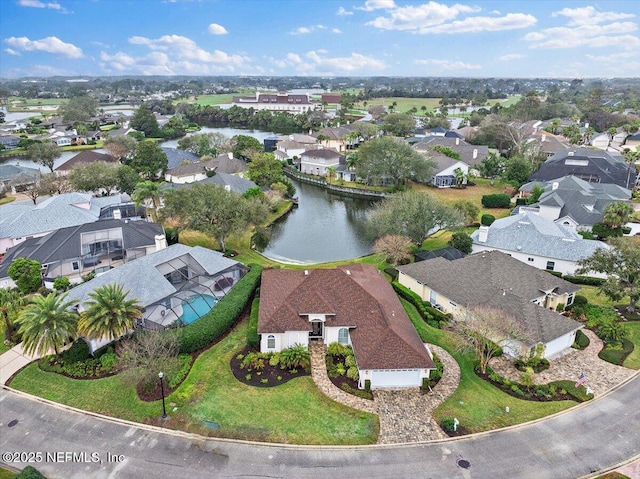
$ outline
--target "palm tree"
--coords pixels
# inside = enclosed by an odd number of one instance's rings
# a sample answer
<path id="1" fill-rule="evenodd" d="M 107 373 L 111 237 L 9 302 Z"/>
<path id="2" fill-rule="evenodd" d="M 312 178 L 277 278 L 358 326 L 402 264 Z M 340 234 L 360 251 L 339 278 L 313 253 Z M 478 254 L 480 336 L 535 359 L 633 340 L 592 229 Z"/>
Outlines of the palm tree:
<path id="1" fill-rule="evenodd" d="M 147 201 L 149 198 L 152 202 L 154 211 L 157 217 L 157 211 L 160 204 L 160 192 L 158 183 L 149 180 L 145 180 L 136 184 L 135 189 L 132 194 L 132 198 L 135 202 L 136 208 Z"/>
<path id="2" fill-rule="evenodd" d="M 107 284 L 96 289 L 89 295 L 92 300 L 84 303 L 85 311 L 82 312 L 78 326 L 78 330 L 80 334 L 90 339 L 107 339 L 112 340 L 120 338 L 134 327 L 135 323 L 142 315 L 142 310 L 137 299 L 125 299 L 130 291 L 124 292 L 121 284 Z"/>
<path id="3" fill-rule="evenodd" d="M 329 181 L 330 182 L 333 180 L 336 174 L 336 168 L 334 167 L 327 167 L 325 171 Z"/>
<path id="4" fill-rule="evenodd" d="M 611 228 L 615 229 L 623 226 L 630 220 L 634 210 L 630 204 L 625 202 L 614 202 L 607 205 L 604 210 L 603 224 L 604 223 Z"/>
<path id="5" fill-rule="evenodd" d="M 11 342 L 13 338 L 13 333 L 14 329 L 13 324 L 14 320 L 25 303 L 25 296 L 15 289 L 8 289 L 4 288 L 0 290 L 0 315 L 5 323 L 5 340 Z"/>
<path id="6" fill-rule="evenodd" d="M 78 320 L 78 314 L 71 309 L 74 303 L 66 300 L 67 293 L 59 296 L 52 292 L 45 296 L 39 294 L 32 297 L 30 303 L 22 311 L 16 321 L 20 326 L 23 342 L 23 350 L 28 354 L 35 353 L 42 356 L 53 350 L 57 356 L 60 348 L 76 335 Z"/>

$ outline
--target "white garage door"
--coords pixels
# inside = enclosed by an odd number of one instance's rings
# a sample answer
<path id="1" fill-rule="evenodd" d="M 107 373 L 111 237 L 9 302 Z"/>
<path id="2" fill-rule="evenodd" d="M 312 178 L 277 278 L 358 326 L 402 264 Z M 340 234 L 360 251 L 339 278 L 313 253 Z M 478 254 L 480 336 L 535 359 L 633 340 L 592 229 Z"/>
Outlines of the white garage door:
<path id="1" fill-rule="evenodd" d="M 391 388 L 414 387 L 421 387 L 420 370 L 372 370 L 371 388 Z"/>

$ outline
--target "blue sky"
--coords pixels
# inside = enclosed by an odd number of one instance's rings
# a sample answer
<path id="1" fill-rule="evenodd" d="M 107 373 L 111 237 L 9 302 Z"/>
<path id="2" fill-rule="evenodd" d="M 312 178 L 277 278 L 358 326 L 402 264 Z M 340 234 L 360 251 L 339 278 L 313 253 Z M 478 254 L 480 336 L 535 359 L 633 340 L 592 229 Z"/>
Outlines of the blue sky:
<path id="1" fill-rule="evenodd" d="M 0 77 L 71 75 L 169 75 L 378 76 L 544 77 L 640 77 L 640 11 L 638 0 L 575 1 L 571 0 L 492 1 L 482 0 L 471 2 L 381 0 L 0 0 Z"/>

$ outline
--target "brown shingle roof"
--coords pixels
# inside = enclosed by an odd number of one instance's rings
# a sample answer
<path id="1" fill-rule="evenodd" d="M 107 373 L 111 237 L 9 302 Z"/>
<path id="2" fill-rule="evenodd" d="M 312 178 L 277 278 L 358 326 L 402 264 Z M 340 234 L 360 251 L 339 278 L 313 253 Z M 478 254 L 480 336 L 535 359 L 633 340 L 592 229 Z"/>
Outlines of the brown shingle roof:
<path id="1" fill-rule="evenodd" d="M 86 150 L 79 153 L 67 161 L 63 164 L 56 168 L 56 170 L 63 171 L 69 171 L 79 165 L 91 163 L 100 161 L 110 163 L 115 163 L 117 160 L 112 156 L 108 154 L 98 153 L 90 150 Z"/>
<path id="2" fill-rule="evenodd" d="M 258 327 L 258 333 L 282 333 L 286 331 L 312 331 L 306 315 L 312 313 L 329 315 L 324 325 L 331 327 L 340 326 L 349 327 L 351 340 L 359 369 L 434 369 L 433 363 L 392 288 L 376 268 L 370 265 L 350 265 L 332 269 L 314 269 L 307 272 L 296 270 L 267 270 L 263 272 Z"/>

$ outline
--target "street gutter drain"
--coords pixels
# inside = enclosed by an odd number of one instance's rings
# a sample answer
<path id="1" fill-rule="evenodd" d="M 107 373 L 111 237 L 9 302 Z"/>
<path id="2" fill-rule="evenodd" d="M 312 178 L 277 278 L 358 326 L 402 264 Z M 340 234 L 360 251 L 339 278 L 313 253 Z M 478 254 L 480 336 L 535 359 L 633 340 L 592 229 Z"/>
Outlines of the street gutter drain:
<path id="1" fill-rule="evenodd" d="M 6 425 L 11 428 L 12 427 L 13 427 L 18 424 L 18 420 L 16 419 L 12 420 Z"/>
<path id="2" fill-rule="evenodd" d="M 461 459 L 457 461 L 457 465 L 462 468 L 465 469 L 469 469 L 471 465 L 469 461 L 464 459 Z"/>

